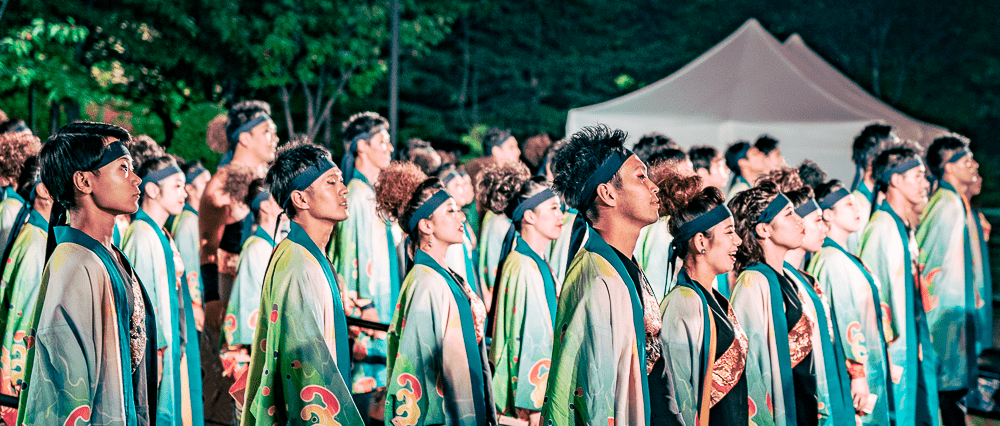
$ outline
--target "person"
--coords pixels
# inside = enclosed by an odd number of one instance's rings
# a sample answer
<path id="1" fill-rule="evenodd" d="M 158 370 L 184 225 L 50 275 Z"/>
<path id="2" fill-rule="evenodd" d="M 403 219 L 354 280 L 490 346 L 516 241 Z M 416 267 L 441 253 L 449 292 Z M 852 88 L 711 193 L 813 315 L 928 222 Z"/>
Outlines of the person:
<path id="1" fill-rule="evenodd" d="M 801 246 L 785 253 L 783 273 L 796 288 L 802 300 L 803 312 L 808 315 L 813 325 L 811 331 L 812 353 L 818 401 L 819 424 L 832 426 L 853 423 L 855 419 L 850 392 L 850 386 L 844 352 L 838 343 L 840 334 L 838 324 L 832 320 L 829 297 L 818 285 L 817 280 L 804 270 L 805 259 L 820 250 L 826 238 L 827 228 L 822 218 L 820 206 L 813 197 L 814 193 L 810 186 L 804 185 L 798 188 L 781 188 L 793 207 L 795 215 L 801 218 L 804 234 Z"/>
<path id="2" fill-rule="evenodd" d="M 205 316 L 202 359 L 204 375 L 204 394 L 206 419 L 217 423 L 232 424 L 234 411 L 233 400 L 227 393 L 233 383 L 222 376 L 223 369 L 218 354 L 222 322 L 238 262 L 238 251 L 242 247 L 244 226 L 248 208 L 230 197 L 225 185 L 228 179 L 224 170 L 221 166 L 207 183 L 200 202 L 198 222 L 201 245 L 200 261 L 201 277 L 204 289 L 203 297 Z M 253 100 L 240 102 L 230 107 L 223 127 L 216 119 L 209 126 L 208 140 L 219 139 L 227 142 L 232 158 L 229 164 L 252 169 L 257 177 L 263 176 L 268 163 L 272 161 L 277 143 L 276 127 L 270 117 L 270 107 L 266 102 Z M 220 138 L 218 133 L 223 133 L 224 137 Z M 224 129 L 224 132 L 212 131 Z"/>
<path id="3" fill-rule="evenodd" d="M 478 260 L 477 239 L 467 218 L 462 244 L 454 244 L 449 247 L 446 254 L 446 261 L 448 268 L 457 274 L 471 286 L 477 295 L 481 295 L 485 290 L 477 265 Z M 459 170 L 453 164 L 446 164 L 435 171 L 435 175 L 464 212 L 466 207 L 473 203 L 475 195 Z"/>
<path id="4" fill-rule="evenodd" d="M 25 161 L 29 157 L 38 155 L 41 145 L 40 139 L 29 132 L 17 132 L 0 134 L 0 192 L 4 192 L 3 198 L 0 202 L 0 244 L 4 244 L 8 239 L 18 213 L 26 202 L 18 193 L 17 181 Z"/>
<path id="5" fill-rule="evenodd" d="M 930 339 L 925 307 L 930 300 L 927 287 L 923 285 L 917 264 L 919 259 L 918 248 L 911 224 L 904 219 L 906 213 L 915 205 L 926 202 L 929 185 L 925 176 L 925 169 L 918 146 L 910 141 L 889 145 L 872 161 L 872 174 L 877 177 L 874 194 L 884 193 L 885 199 L 871 214 L 871 218 L 863 230 L 859 256 L 881 285 L 879 299 L 888 305 L 883 311 L 883 325 L 889 347 L 889 371 L 893 384 L 892 394 L 897 425 L 936 425 L 938 401 L 936 373 L 937 361 Z"/>
<path id="6" fill-rule="evenodd" d="M 669 215 L 670 232 L 678 237 L 670 245 L 673 249 L 667 262 L 681 259 L 683 265 L 678 275 L 678 284 L 668 292 L 661 305 L 663 329 L 660 335 L 664 355 L 654 366 L 649 378 L 653 425 L 707 424 L 712 425 L 749 424 L 751 419 L 760 424 L 770 424 L 770 415 L 766 410 L 747 405 L 750 400 L 747 373 L 748 340 L 727 298 L 709 284 L 733 268 L 735 252 L 742 241 L 735 231 L 733 219 L 720 190 L 712 186 L 703 187 L 700 177 L 670 174 L 661 178 L 658 187 L 673 196 L 663 198 L 661 209 Z M 762 380 L 754 380 L 760 392 Z"/>
<path id="7" fill-rule="evenodd" d="M 730 172 L 726 165 L 724 156 L 719 153 L 714 147 L 708 146 L 694 146 L 688 152 L 688 156 L 692 164 L 693 171 L 701 178 L 702 183 L 705 187 L 713 186 L 723 190 L 729 180 Z"/>
<path id="8" fill-rule="evenodd" d="M 658 211 L 659 217 L 656 222 L 642 228 L 636 242 L 633 257 L 646 276 L 652 290 L 655 300 L 662 301 L 676 279 L 676 271 L 675 264 L 663 261 L 668 258 L 669 248 L 673 239 L 669 225 L 670 217 L 665 203 L 660 203 Z M 690 173 L 678 173 L 675 163 L 660 163 L 651 167 L 649 171 L 650 178 L 657 186 L 660 193 L 665 193 L 660 185 L 666 182 L 675 174 L 690 175 Z"/>
<path id="9" fill-rule="evenodd" d="M 694 174 L 693 166 L 685 151 L 678 149 L 663 149 L 652 154 L 646 164 L 650 167 L 663 163 L 679 173 L 687 175 Z"/>
<path id="10" fill-rule="evenodd" d="M 403 239 L 401 230 L 390 222 L 383 221 L 376 212 L 376 203 L 372 185 L 378 178 L 381 171 L 389 165 L 394 149 L 389 133 L 389 123 L 375 112 L 364 112 L 353 115 L 342 124 L 342 139 L 346 152 L 340 164 L 348 189 L 348 218 L 338 223 L 326 253 L 333 265 L 344 277 L 344 288 L 349 306 L 356 306 L 348 315 L 385 323 L 391 319 L 400 285 L 400 277 L 396 246 Z M 386 353 L 385 335 L 381 331 L 352 328 L 354 363 L 349 381 L 355 394 L 367 394 L 385 385 L 385 367 L 382 359 Z"/>
<path id="11" fill-rule="evenodd" d="M 483 213 L 478 216 L 482 218 L 478 238 L 478 269 L 486 289 L 481 296 L 487 305 L 491 305 L 492 295 L 492 287 L 496 280 L 497 272 L 496 267 L 499 263 L 499 257 L 504 237 L 510 225 L 510 219 L 503 215 L 496 214 L 484 208 L 487 202 L 482 198 L 483 189 L 480 185 L 482 171 L 490 164 L 502 164 L 510 162 L 519 162 L 520 151 L 517 147 L 517 141 L 510 134 L 509 130 L 490 128 L 483 137 L 484 152 L 494 152 L 487 162 L 479 159 L 466 164 L 466 169 L 469 173 L 475 186 L 476 202 L 477 207 Z"/>
<path id="12" fill-rule="evenodd" d="M 463 242 L 464 217 L 455 201 L 436 178 L 429 178 L 411 163 L 393 163 L 381 173 L 375 187 L 378 211 L 397 223 L 404 224 L 409 237 L 406 254 L 413 264 L 402 285 L 397 305 L 388 333 L 387 375 L 388 381 L 384 418 L 385 426 L 402 424 L 496 425 L 497 419 L 486 349 L 485 331 L 487 307 L 463 279 L 446 267 L 445 257 L 448 246 Z"/>
<path id="13" fill-rule="evenodd" d="M 978 165 L 966 141 L 956 136 L 945 136 L 933 140 L 926 154 L 926 164 L 938 185 L 924 210 L 915 234 L 916 243 L 919 248 L 918 263 L 922 284 L 927 290 L 927 303 L 924 307 L 932 345 L 940 361 L 937 377 L 938 393 L 944 425 L 965 424 L 961 401 L 969 390 L 978 386 L 977 317 L 977 307 L 985 303 L 979 292 L 984 277 L 975 267 L 972 253 L 981 247 L 973 246 L 973 233 L 977 232 L 974 215 L 966 195 L 968 189 L 978 178 Z"/>
<path id="14" fill-rule="evenodd" d="M 133 173 L 131 157 L 124 143 L 129 139 L 128 131 L 114 126 L 102 125 L 104 134 L 115 133 L 120 137 L 109 137 L 93 133 L 57 133 L 46 142 L 39 154 L 42 181 L 58 205 L 68 211 L 71 225 L 52 227 L 62 221 L 50 221 L 48 257 L 38 292 L 38 301 L 30 325 L 35 331 L 28 337 L 33 343 L 29 348 L 16 424 L 74 424 L 78 419 L 94 424 L 148 425 L 155 423 L 157 370 L 155 319 L 150 301 L 125 255 L 112 244 L 115 216 L 137 212 L 140 178 Z"/>
<path id="15" fill-rule="evenodd" d="M 44 266 L 48 226 L 53 201 L 47 188 L 41 183 L 37 155 L 25 159 L 18 182 L 22 198 L 27 201 L 18 214 L 0 259 L 0 279 L 4 284 L 0 293 L 0 331 L 2 338 L 0 349 L 4 355 L 0 359 L 0 393 L 17 398 L 20 393 L 29 341 L 25 338 L 31 334 L 30 320 L 33 316 Z M 0 418 L 6 424 L 16 424 L 17 413 L 16 407 L 0 407 Z"/>
<path id="16" fill-rule="evenodd" d="M 249 208 L 254 215 L 256 229 L 242 246 L 236 277 L 223 322 L 220 354 L 225 376 L 236 380 L 245 374 L 250 360 L 251 348 L 259 315 L 262 286 L 267 266 L 275 244 L 275 233 L 282 210 L 263 183 L 263 179 L 252 177 L 252 173 L 231 170 L 228 176 L 243 180 L 249 180 L 245 193 L 233 195 Z M 236 398 L 237 410 L 242 406 L 243 401 Z"/>
<path id="17" fill-rule="evenodd" d="M 983 302 L 981 305 L 977 304 L 977 321 L 976 325 L 977 337 L 977 354 L 981 354 L 983 350 L 993 347 L 994 330 L 993 311 L 993 290 L 988 243 L 991 225 L 986 220 L 982 212 L 973 206 L 973 216 L 976 227 L 972 233 L 973 247 L 973 262 L 978 272 L 983 278 L 978 291 Z M 977 177 L 968 188 L 966 195 L 967 199 L 971 200 L 982 192 L 983 180 L 977 169 Z M 974 248 L 978 246 L 978 251 Z"/>
<path id="18" fill-rule="evenodd" d="M 645 164 L 622 145 L 628 136 L 622 131 L 597 126 L 583 128 L 556 150 L 552 168 L 554 174 L 553 189 L 586 220 L 587 238 L 573 258 L 560 294 L 554 328 L 561 331 L 553 344 L 551 366 L 541 420 L 557 425 L 612 422 L 621 425 L 643 425 L 651 422 L 647 374 L 660 356 L 660 311 L 650 286 L 640 268 L 626 253 L 632 254 L 641 228 L 657 221 L 659 204 L 656 187 L 649 178 Z"/>
<path id="19" fill-rule="evenodd" d="M 859 206 L 862 217 L 863 228 L 868 223 L 873 206 L 878 202 L 874 189 L 876 176 L 874 176 L 872 169 L 872 163 L 880 151 L 888 144 L 894 144 L 899 142 L 898 138 L 893 132 L 891 127 L 882 123 L 874 123 L 865 127 L 854 140 L 852 146 L 852 160 L 856 168 L 855 176 L 850 189 L 854 194 Z M 850 236 L 845 247 L 848 251 L 856 255 L 860 253 L 861 232 L 859 231 Z"/>
<path id="20" fill-rule="evenodd" d="M 764 170 L 767 171 L 777 170 L 778 168 L 787 166 L 786 162 L 778 146 L 780 141 L 768 135 L 765 134 L 758 137 L 754 144 L 754 148 L 764 155 Z"/>
<path id="21" fill-rule="evenodd" d="M 406 157 L 420 168 L 426 174 L 430 174 L 442 166 L 442 160 L 441 156 L 432 146 L 429 142 L 416 138 L 410 138 L 406 144 Z"/>
<path id="22" fill-rule="evenodd" d="M 808 186 L 815 189 L 827 181 L 827 174 L 820 168 L 818 164 L 808 159 L 804 159 L 797 169 L 797 173 L 804 186 Z"/>
<path id="23" fill-rule="evenodd" d="M 186 281 L 192 301 L 192 311 L 195 321 L 196 328 L 200 333 L 204 328 L 204 287 L 200 274 L 200 247 L 198 223 L 198 213 L 202 196 L 206 186 L 211 177 L 211 173 L 198 161 L 190 161 L 180 166 L 185 175 L 185 191 L 187 195 L 183 212 L 168 219 L 167 226 L 174 239 L 183 262 L 186 276 Z"/>
<path id="24" fill-rule="evenodd" d="M 521 153 L 518 142 L 512 135 L 510 130 L 496 127 L 490 127 L 483 135 L 481 141 L 483 157 L 476 158 L 465 165 L 466 170 L 472 179 L 473 186 L 478 187 L 479 178 L 480 173 L 488 166 L 492 164 L 500 164 L 519 161 Z"/>
<path id="25" fill-rule="evenodd" d="M 654 154 L 667 150 L 680 150 L 681 147 L 674 141 L 665 135 L 653 132 L 645 135 L 636 142 L 632 149 L 636 156 L 645 163 L 650 166 L 652 165 L 651 158 Z"/>
<path id="26" fill-rule="evenodd" d="M 564 222 L 560 199 L 551 191 L 544 177 L 531 177 L 529 169 L 522 164 L 509 163 L 502 165 L 493 165 L 484 170 L 481 180 L 488 209 L 513 219 L 504 241 L 493 305 L 490 311 L 487 333 L 493 338 L 488 357 L 496 369 L 492 377 L 496 408 L 500 415 L 526 421 L 532 425 L 541 425 L 540 417 L 551 354 L 554 320 L 559 287 L 554 278 L 551 267 L 542 257 L 552 241 L 559 237 Z"/>
<path id="27" fill-rule="evenodd" d="M 198 354 L 195 328 L 188 297 L 181 295 L 189 289 L 185 281 L 184 266 L 171 236 L 164 228 L 167 218 L 182 212 L 186 195 L 184 188 L 184 175 L 170 156 L 156 156 L 147 159 L 143 153 L 135 153 L 142 163 L 135 173 L 142 178 L 140 208 L 135 214 L 133 220 L 122 236 L 122 251 L 131 261 L 152 302 L 156 328 L 159 377 L 157 389 L 157 403 L 156 422 L 162 424 L 184 425 L 203 422 L 200 404 L 201 388 L 200 359 L 192 361 L 188 354 Z"/>
<path id="28" fill-rule="evenodd" d="M 846 371 L 850 380 L 851 401 L 858 420 L 864 425 L 890 426 L 894 407 L 888 372 L 888 355 L 882 324 L 883 311 L 890 305 L 881 300 L 879 290 L 881 284 L 859 257 L 846 250 L 847 236 L 862 229 L 861 214 L 856 197 L 836 179 L 817 186 L 816 193 L 828 231 L 822 247 L 811 259 L 807 272 L 815 277 L 821 290 L 826 295 L 839 342 L 845 357 Z"/>
<path id="29" fill-rule="evenodd" d="M 776 425 L 816 425 L 819 418 L 816 378 L 814 372 L 812 333 L 815 321 L 806 312 L 806 306 L 795 285 L 783 272 L 785 253 L 801 246 L 804 234 L 801 218 L 796 215 L 789 199 L 780 192 L 778 185 L 767 179 L 760 179 L 755 187 L 739 193 L 727 203 L 736 221 L 736 230 L 743 242 L 736 255 L 738 276 L 733 292 L 732 303 L 735 314 L 748 336 L 750 357 L 759 361 L 749 368 L 760 369 L 748 377 L 762 377 L 767 400 L 752 400 L 757 408 L 769 407 Z"/>
<path id="30" fill-rule="evenodd" d="M 727 149 L 724 156 L 726 165 L 732 174 L 727 191 L 727 200 L 731 200 L 736 194 L 750 188 L 760 175 L 768 171 L 765 162 L 765 157 L 763 153 L 748 142 L 740 140 L 730 145 Z"/>
<path id="31" fill-rule="evenodd" d="M 274 199 L 279 201 L 291 223 L 287 237 L 275 247 L 263 279 L 260 306 L 264 313 L 258 316 L 246 384 L 244 409 L 240 425 L 268 425 L 304 421 L 325 424 L 360 425 L 362 420 L 345 379 L 350 377 L 350 351 L 339 277 L 319 247 L 326 247 L 334 226 L 348 217 L 347 191 L 341 172 L 326 149 L 309 143 L 296 143 L 281 147 L 264 181 Z"/>

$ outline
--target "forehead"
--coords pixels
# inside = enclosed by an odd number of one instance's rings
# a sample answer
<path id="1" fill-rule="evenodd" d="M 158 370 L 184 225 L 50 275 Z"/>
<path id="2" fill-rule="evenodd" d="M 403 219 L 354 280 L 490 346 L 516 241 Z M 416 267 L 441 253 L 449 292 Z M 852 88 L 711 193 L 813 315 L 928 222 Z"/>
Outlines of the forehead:
<path id="1" fill-rule="evenodd" d="M 334 177 L 338 177 L 342 175 L 342 173 L 339 167 L 335 166 L 323 173 L 320 177 L 322 179 L 328 179 Z"/>

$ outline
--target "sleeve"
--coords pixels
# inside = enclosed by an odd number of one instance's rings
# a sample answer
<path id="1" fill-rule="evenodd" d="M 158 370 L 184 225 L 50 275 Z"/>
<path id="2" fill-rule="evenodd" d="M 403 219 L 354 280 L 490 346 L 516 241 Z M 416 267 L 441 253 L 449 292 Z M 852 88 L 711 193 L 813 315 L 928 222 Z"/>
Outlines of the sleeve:
<path id="1" fill-rule="evenodd" d="M 783 400 L 779 390 L 773 387 L 773 372 L 778 367 L 771 365 L 771 341 L 774 337 L 773 322 L 770 318 L 770 290 L 766 277 L 757 272 L 745 271 L 738 276 L 734 287 L 732 302 L 734 313 L 747 335 L 748 341 L 748 350 L 745 374 L 747 378 L 748 390 L 751 398 L 750 403 L 755 406 L 757 412 L 768 412 L 772 418 L 775 412 L 774 404 Z"/>
<path id="2" fill-rule="evenodd" d="M 253 341 L 256 323 L 255 319 L 259 314 L 260 297 L 270 253 L 268 244 L 252 237 L 251 241 L 241 253 L 237 272 L 230 298 L 223 330 L 230 345 L 250 345 Z"/>
<path id="3" fill-rule="evenodd" d="M 954 325 L 964 323 L 966 287 L 973 277 L 966 275 L 967 266 L 965 256 L 968 241 L 966 215 L 961 200 L 955 199 L 946 199 L 947 194 L 942 194 L 937 202 L 926 209 L 916 234 L 916 238 L 919 248 L 920 275 L 929 294 L 925 308 L 927 315 L 927 320 L 933 341 L 947 342 L 952 336 Z"/>
<path id="4" fill-rule="evenodd" d="M 145 223 L 136 221 L 127 229 L 122 238 L 122 251 L 130 261 L 137 276 L 149 295 L 156 320 L 156 340 L 160 349 L 168 347 L 167 328 L 169 322 L 160 319 L 168 319 L 169 307 L 167 298 L 169 295 L 163 294 L 167 277 L 163 256 L 163 251 L 158 240 L 154 240 L 143 235 L 141 228 Z"/>
<path id="5" fill-rule="evenodd" d="M 848 373 L 852 379 L 865 376 L 865 367 L 868 356 L 866 342 L 870 339 L 878 339 L 879 336 L 864 336 L 865 329 L 862 325 L 867 321 L 864 316 L 865 310 L 859 305 L 871 299 L 855 292 L 859 285 L 867 285 L 865 278 L 849 272 L 855 265 L 849 265 L 834 258 L 839 254 L 824 251 L 819 255 L 814 257 L 808 272 L 815 277 L 820 287 L 830 300 L 831 310 L 836 313 L 837 329 L 842 335 L 840 340 L 847 364 Z M 837 287 L 833 288 L 835 282 Z"/>
<path id="6" fill-rule="evenodd" d="M 905 296 L 905 270 L 910 269 L 903 265 L 904 257 L 902 243 L 895 225 L 884 220 L 877 222 L 877 216 L 873 216 L 873 220 L 868 225 L 863 233 L 859 256 L 865 264 L 869 266 L 872 274 L 880 285 L 879 289 L 883 323 L 882 325 L 886 343 L 890 344 L 900 338 L 905 338 L 904 331 L 906 309 Z"/>
<path id="7" fill-rule="evenodd" d="M 186 214 L 182 213 L 174 236 L 178 249 L 181 254 L 184 265 L 186 280 L 193 304 L 196 308 L 203 306 L 203 289 L 200 274 L 200 249 L 197 217 L 189 213 Z"/>
<path id="8" fill-rule="evenodd" d="M 667 391 L 667 401 L 651 401 L 652 404 L 669 402 L 671 406 L 677 406 L 680 410 L 679 414 L 685 425 L 694 425 L 698 410 L 697 404 L 701 397 L 701 384 L 703 373 L 700 369 L 705 333 L 703 308 L 700 297 L 687 287 L 675 287 L 664 299 L 663 329 L 660 335 L 663 349 L 663 355 L 666 369 L 663 374 L 671 374 L 673 379 L 667 383 L 673 383 L 674 389 Z M 651 390 L 651 396 L 660 392 Z"/>

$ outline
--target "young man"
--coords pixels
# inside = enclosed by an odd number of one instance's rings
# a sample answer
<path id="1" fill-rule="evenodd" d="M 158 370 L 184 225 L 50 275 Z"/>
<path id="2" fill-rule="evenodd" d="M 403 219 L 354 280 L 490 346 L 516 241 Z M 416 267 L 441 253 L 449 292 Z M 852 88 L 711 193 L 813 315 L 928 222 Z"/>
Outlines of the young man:
<path id="1" fill-rule="evenodd" d="M 964 140 L 954 136 L 947 136 L 933 140 L 926 155 L 927 166 L 939 183 L 921 217 L 915 238 L 920 249 L 919 261 L 921 278 L 928 291 L 928 302 L 925 307 L 932 345 L 942 364 L 937 377 L 943 421 L 945 425 L 965 424 L 960 401 L 971 388 L 977 386 L 977 307 L 984 303 L 978 290 L 982 287 L 983 276 L 975 267 L 973 253 L 981 248 L 973 245 L 974 235 L 977 231 L 975 215 L 966 197 L 969 188 L 978 178 L 978 165 Z"/>
<path id="2" fill-rule="evenodd" d="M 204 289 L 203 297 L 205 314 L 204 339 L 201 356 L 205 376 L 204 383 L 205 415 L 208 420 L 229 424 L 233 422 L 233 409 L 232 400 L 227 394 L 232 382 L 222 377 L 222 366 L 217 353 L 223 316 L 235 276 L 239 252 L 245 238 L 243 221 L 247 219 L 248 209 L 237 200 L 231 199 L 224 187 L 227 177 L 225 173 L 216 173 L 209 181 L 202 196 L 198 218 L 201 242 L 201 276 Z M 264 175 L 268 163 L 272 161 L 278 140 L 275 125 L 270 117 L 270 105 L 261 101 L 244 101 L 234 105 L 228 112 L 225 128 L 232 156 L 231 164 L 250 168 L 260 176 Z"/>
<path id="3" fill-rule="evenodd" d="M 338 222 L 326 252 L 335 269 L 342 274 L 345 294 L 355 308 L 349 315 L 387 324 L 392 318 L 401 281 L 396 246 L 403 238 L 401 229 L 390 222 L 383 221 L 376 212 L 375 194 L 372 186 L 377 180 L 381 170 L 387 167 L 391 161 L 394 148 L 388 132 L 389 123 L 375 112 L 363 112 L 352 116 L 342 124 L 345 153 L 340 165 L 348 188 L 348 219 Z M 384 332 L 366 329 L 351 329 L 355 344 L 353 350 L 356 361 L 353 366 L 352 376 L 345 377 L 355 394 L 366 394 L 386 385 L 385 370 L 386 343 Z"/>
<path id="4" fill-rule="evenodd" d="M 700 177 L 704 187 L 711 186 L 724 190 L 729 179 L 730 173 L 725 164 L 725 159 L 714 147 L 708 146 L 695 146 L 688 151 L 688 155 L 695 173 Z"/>
<path id="5" fill-rule="evenodd" d="M 873 192 L 875 180 L 872 170 L 872 162 L 886 143 L 898 143 L 898 138 L 893 134 L 890 126 L 876 123 L 868 126 L 855 138 L 852 147 L 852 160 L 856 167 L 856 173 L 851 188 L 859 204 L 863 224 L 867 223 L 872 210 L 871 206 L 876 203 L 876 196 Z M 851 233 L 848 239 L 846 249 L 851 253 L 856 255 L 859 253 L 861 236 L 862 232 Z"/>
<path id="6" fill-rule="evenodd" d="M 71 226 L 54 227 L 55 247 L 45 267 L 33 320 L 35 330 L 21 394 L 17 424 L 75 424 L 78 419 L 94 424 L 151 424 L 156 405 L 156 343 L 155 320 L 149 300 L 126 258 L 112 243 L 115 216 L 137 212 L 140 180 L 133 172 L 131 156 L 120 139 L 128 140 L 128 132 L 115 127 L 122 138 L 105 137 L 95 134 L 60 133 L 49 139 L 39 155 L 43 182 L 47 188 L 54 188 L 51 196 L 69 212 Z"/>
<path id="7" fill-rule="evenodd" d="M 765 173 L 778 169 L 787 165 L 778 146 L 780 142 L 776 139 L 767 135 L 761 135 L 754 144 L 754 147 L 764 155 L 764 161 Z"/>
<path id="8" fill-rule="evenodd" d="M 3 194 L 0 203 L 0 248 L 6 242 L 17 215 L 26 201 L 18 193 L 17 181 L 24 163 L 27 158 L 38 154 L 41 144 L 38 138 L 29 132 L 12 132 L 0 134 L 0 190 Z"/>
<path id="9" fill-rule="evenodd" d="M 647 165 L 651 165 L 651 157 L 657 153 L 669 149 L 678 150 L 682 149 L 678 144 L 665 135 L 657 133 L 650 133 L 639 139 L 633 147 L 634 154 Z"/>
<path id="10" fill-rule="evenodd" d="M 352 425 L 363 424 L 344 378 L 350 376 L 350 359 L 347 329 L 338 276 L 320 249 L 326 246 L 335 225 L 348 217 L 347 190 L 340 171 L 325 148 L 309 144 L 297 144 L 282 148 L 264 181 L 292 222 L 288 236 L 274 250 L 264 278 L 260 306 L 264 308 L 257 322 L 248 376 L 242 425 L 266 425 L 296 423 L 306 420 L 314 423 Z"/>
<path id="11" fill-rule="evenodd" d="M 993 290 L 988 243 L 992 225 L 986 221 L 985 217 L 977 208 L 973 207 L 973 216 L 976 226 L 972 234 L 973 260 L 977 273 L 981 274 L 983 278 L 978 292 L 983 303 L 977 303 L 977 321 L 976 325 L 977 343 L 977 354 L 980 354 L 983 350 L 994 346 L 993 341 L 994 320 L 992 307 L 993 295 Z M 977 169 L 977 178 L 968 188 L 966 198 L 970 200 L 982 192 L 983 180 Z"/>
<path id="12" fill-rule="evenodd" d="M 913 225 L 905 219 L 914 206 L 926 202 L 929 185 L 925 176 L 925 168 L 918 148 L 914 143 L 907 142 L 886 148 L 872 162 L 873 175 L 877 176 L 875 195 L 884 192 L 885 200 L 873 214 L 862 234 L 860 257 L 881 284 L 880 291 L 886 340 L 889 347 L 889 374 L 892 381 L 897 425 L 936 425 L 938 420 L 937 361 L 930 340 L 926 312 L 933 305 L 928 289 L 922 282 L 918 267 L 918 245 L 913 233 Z"/>
<path id="13" fill-rule="evenodd" d="M 731 199 L 738 193 L 750 188 L 759 176 L 767 172 L 767 168 L 765 162 L 765 155 L 756 147 L 745 141 L 738 141 L 728 147 L 725 153 L 725 163 L 732 173 L 733 177 L 730 183 L 726 198 Z"/>
<path id="14" fill-rule="evenodd" d="M 559 330 L 554 345 L 542 419 L 556 425 L 608 423 L 622 425 L 646 425 L 651 420 L 647 373 L 661 355 L 659 342 L 660 322 L 659 306 L 643 273 L 627 253 L 632 254 L 641 228 L 658 220 L 657 187 L 648 179 L 645 164 L 622 145 L 627 136 L 624 132 L 601 126 L 583 128 L 555 153 L 553 188 L 565 197 L 567 204 L 581 212 L 589 224 L 589 238 L 573 259 L 560 294 L 554 330 Z"/>
<path id="15" fill-rule="evenodd" d="M 503 129 L 492 127 L 486 131 L 481 141 L 482 147 L 483 157 L 475 159 L 466 164 L 466 169 L 472 178 L 474 188 L 478 185 L 479 177 L 479 173 L 491 164 L 500 164 L 508 162 L 519 161 L 521 153 L 517 141 L 511 134 L 510 129 Z"/>

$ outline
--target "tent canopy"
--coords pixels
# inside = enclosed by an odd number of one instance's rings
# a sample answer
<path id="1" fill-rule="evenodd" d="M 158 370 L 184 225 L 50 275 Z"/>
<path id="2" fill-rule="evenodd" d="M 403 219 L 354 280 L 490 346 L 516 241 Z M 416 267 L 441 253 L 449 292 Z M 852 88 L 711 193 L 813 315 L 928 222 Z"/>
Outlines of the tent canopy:
<path id="1" fill-rule="evenodd" d="M 631 144 L 644 134 L 658 131 L 685 146 L 710 145 L 722 150 L 731 143 L 740 139 L 752 141 L 762 134 L 767 134 L 781 141 L 779 147 L 790 164 L 797 164 L 807 158 L 817 162 L 831 177 L 850 181 L 854 168 L 850 160 L 852 139 L 869 123 L 883 121 L 893 126 L 901 137 L 927 142 L 947 130 L 911 119 L 870 95 L 816 54 L 796 34 L 782 45 L 754 19 L 750 19 L 726 39 L 673 74 L 651 85 L 624 96 L 595 105 L 569 110 L 567 122 L 567 135 L 585 126 L 600 124 L 629 131 Z"/>

